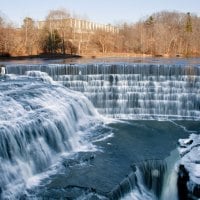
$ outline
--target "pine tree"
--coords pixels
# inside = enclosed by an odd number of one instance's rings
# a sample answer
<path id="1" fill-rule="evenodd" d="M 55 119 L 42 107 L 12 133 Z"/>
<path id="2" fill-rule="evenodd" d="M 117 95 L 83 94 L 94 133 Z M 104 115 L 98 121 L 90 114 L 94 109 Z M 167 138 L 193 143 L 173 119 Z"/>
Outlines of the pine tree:
<path id="1" fill-rule="evenodd" d="M 189 11 L 187 14 L 186 25 L 185 29 L 187 31 L 185 32 L 191 33 L 192 31 L 192 21 L 191 16 Z"/>
<path id="2" fill-rule="evenodd" d="M 154 19 L 151 15 L 146 21 L 146 25 L 152 26 L 154 23 Z"/>
<path id="3" fill-rule="evenodd" d="M 62 40 L 57 30 L 53 30 L 51 34 L 51 32 L 48 32 L 48 33 L 45 39 L 44 38 L 43 50 L 44 52 L 49 53 L 59 53 L 61 51 L 62 41 Z"/>

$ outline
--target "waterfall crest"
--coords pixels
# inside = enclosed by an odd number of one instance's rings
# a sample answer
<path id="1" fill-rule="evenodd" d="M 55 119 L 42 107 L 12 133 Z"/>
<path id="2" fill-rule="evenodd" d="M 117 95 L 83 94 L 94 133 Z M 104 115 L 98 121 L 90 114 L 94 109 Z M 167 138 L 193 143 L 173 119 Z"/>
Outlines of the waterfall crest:
<path id="1" fill-rule="evenodd" d="M 162 64 L 107 64 L 90 64 L 84 65 L 76 64 L 72 65 L 66 64 L 32 65 L 24 66 L 18 65 L 5 67 L 8 74 L 12 73 L 17 74 L 24 74 L 28 71 L 37 70 L 48 73 L 54 80 L 59 82 L 71 89 L 82 92 L 94 105 L 100 113 L 109 117 L 128 119 L 199 119 L 200 115 L 200 68 L 198 65 L 194 66 Z"/>

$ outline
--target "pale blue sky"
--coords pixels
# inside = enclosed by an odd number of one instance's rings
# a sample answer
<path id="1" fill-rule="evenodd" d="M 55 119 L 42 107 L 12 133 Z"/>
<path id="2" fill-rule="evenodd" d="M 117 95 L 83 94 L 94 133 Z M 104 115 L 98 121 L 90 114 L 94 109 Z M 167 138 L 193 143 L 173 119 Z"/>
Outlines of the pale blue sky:
<path id="1" fill-rule="evenodd" d="M 194 13 L 200 16 L 200 0 L 0 0 L 0 11 L 4 13 L 8 18 L 18 24 L 22 22 L 24 17 L 28 16 L 38 20 L 44 19 L 48 12 L 48 10 L 54 9 L 65 8 L 71 12 L 81 16 L 87 16 L 88 19 L 101 23 L 111 23 L 113 24 L 125 21 L 131 22 L 135 22 L 140 19 L 145 17 L 155 12 L 165 10 L 173 11 L 190 12 Z"/>

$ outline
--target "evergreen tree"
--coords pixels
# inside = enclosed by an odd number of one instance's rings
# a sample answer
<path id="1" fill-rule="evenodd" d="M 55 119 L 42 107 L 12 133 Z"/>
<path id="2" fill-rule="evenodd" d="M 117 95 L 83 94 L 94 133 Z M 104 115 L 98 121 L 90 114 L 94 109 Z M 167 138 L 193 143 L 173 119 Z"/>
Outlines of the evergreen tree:
<path id="1" fill-rule="evenodd" d="M 154 16 L 150 16 L 146 21 L 145 23 L 146 27 L 147 39 L 148 37 L 147 46 L 147 53 L 150 53 L 151 55 L 155 54 L 155 40 L 154 27 L 155 21 L 153 17 Z"/>
<path id="2" fill-rule="evenodd" d="M 152 26 L 154 23 L 154 19 L 151 15 L 146 21 L 146 25 Z"/>
<path id="3" fill-rule="evenodd" d="M 47 53 L 59 53 L 61 50 L 62 44 L 62 40 L 57 30 L 53 30 L 52 33 L 50 32 L 49 31 L 47 35 L 45 39 L 44 37 L 43 51 Z"/>
<path id="4" fill-rule="evenodd" d="M 185 32 L 191 33 L 192 31 L 192 21 L 191 16 L 189 11 L 187 14 L 186 25 L 185 29 L 187 31 Z"/>

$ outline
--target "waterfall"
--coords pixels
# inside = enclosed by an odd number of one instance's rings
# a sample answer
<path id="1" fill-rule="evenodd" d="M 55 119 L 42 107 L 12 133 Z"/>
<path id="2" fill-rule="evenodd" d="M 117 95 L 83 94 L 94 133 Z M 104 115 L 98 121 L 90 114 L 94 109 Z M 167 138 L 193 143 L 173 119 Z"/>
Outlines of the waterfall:
<path id="1" fill-rule="evenodd" d="M 82 136 L 89 126 L 94 125 L 98 122 L 98 115 L 91 103 L 80 93 L 68 89 L 57 84 L 49 84 L 54 81 L 44 73 L 38 72 L 27 72 L 27 76 L 23 76 L 7 75 L 0 78 L 0 108 L 1 112 L 0 119 L 0 199 L 19 199 L 18 192 L 23 191 L 26 186 L 27 180 L 33 176 L 44 171 L 58 159 L 58 155 L 64 152 L 74 152 L 79 151 L 92 150 L 93 146 L 86 141 Z"/>
<path id="2" fill-rule="evenodd" d="M 48 73 L 48 75 L 52 77 L 54 81 L 58 81 L 67 87 L 73 90 L 82 92 L 93 104 L 97 108 L 98 112 L 108 117 L 126 119 L 199 119 L 200 115 L 200 67 L 197 65 L 188 66 L 183 64 L 180 65 L 176 64 L 146 64 L 138 63 L 130 64 L 105 64 L 66 64 L 32 65 L 10 65 L 6 66 L 6 74 L 24 74 L 28 71 L 37 70 Z"/>
<path id="3" fill-rule="evenodd" d="M 1 102 L 0 129 L 0 197 L 11 199 L 15 199 L 17 194 L 26 186 L 27 180 L 31 177 L 45 171 L 53 163 L 55 163 L 59 155 L 64 152 L 90 151 L 95 147 L 83 136 L 87 131 L 87 127 L 95 125 L 99 118 L 97 111 L 104 116 L 113 118 L 141 120 L 145 119 L 152 120 L 200 120 L 200 66 L 196 65 L 188 66 L 184 64 L 150 64 L 134 63 L 126 64 L 120 63 L 111 64 L 104 63 L 102 64 L 54 64 L 32 65 L 7 65 L 5 69 L 6 75 L 0 76 L 0 98 Z M 151 200 L 160 199 L 164 200 L 177 198 L 176 183 L 176 173 L 174 165 L 166 166 L 167 161 L 149 160 L 135 165 L 131 174 L 107 196 L 111 199 L 134 199 L 138 200 L 147 199 Z M 13 186 L 21 185 L 21 190 Z M 169 184 L 174 187 L 169 187 L 165 190 Z M 83 198 L 87 199 L 87 195 Z"/>
<path id="4" fill-rule="evenodd" d="M 177 149 L 173 150 L 170 155 L 163 161 L 158 160 L 148 161 L 138 164 L 135 165 L 135 171 L 136 172 L 132 173 L 132 178 L 128 177 L 129 186 L 125 194 L 121 199 L 122 200 L 144 200 L 142 199 L 149 200 L 176 200 L 178 199 L 177 186 L 177 169 L 176 169 L 178 165 L 177 163 L 179 158 L 179 155 Z M 134 179 L 136 179 L 134 181 L 130 181 Z"/>
<path id="5" fill-rule="evenodd" d="M 4 75 L 5 73 L 5 67 L 0 65 L 0 75 Z"/>
<path id="6" fill-rule="evenodd" d="M 177 176 L 178 171 L 177 169 L 180 157 L 177 149 L 175 149 L 175 150 L 171 152 L 170 156 L 166 158 L 167 166 L 167 170 L 164 177 L 163 189 L 162 190 L 161 200 L 167 200 L 169 199 L 178 200 L 177 182 Z"/>
<path id="7" fill-rule="evenodd" d="M 164 180 L 164 177 L 166 170 L 167 165 L 166 165 L 165 161 L 157 160 L 150 160 L 135 165 L 134 180 L 134 181 L 135 182 L 129 181 L 130 192 L 128 194 L 122 193 L 122 200 L 131 200 L 129 199 L 138 200 L 144 200 L 142 199 L 149 200 L 153 200 L 160 199 L 161 194 Z"/>

